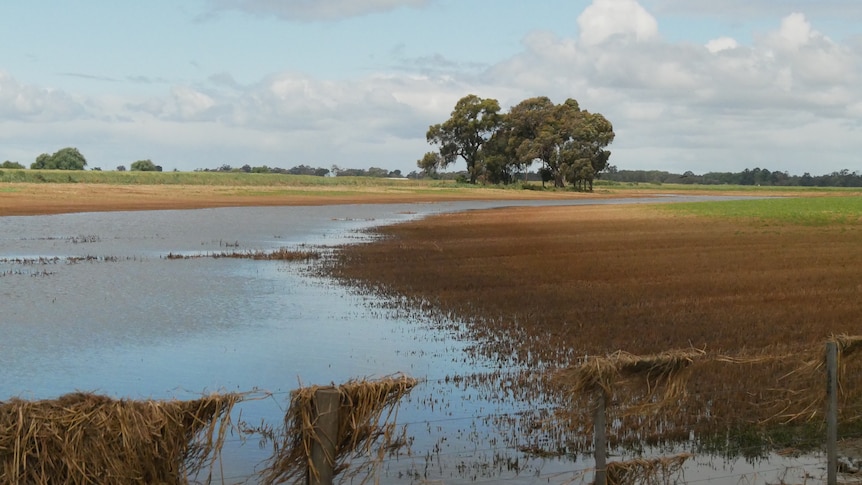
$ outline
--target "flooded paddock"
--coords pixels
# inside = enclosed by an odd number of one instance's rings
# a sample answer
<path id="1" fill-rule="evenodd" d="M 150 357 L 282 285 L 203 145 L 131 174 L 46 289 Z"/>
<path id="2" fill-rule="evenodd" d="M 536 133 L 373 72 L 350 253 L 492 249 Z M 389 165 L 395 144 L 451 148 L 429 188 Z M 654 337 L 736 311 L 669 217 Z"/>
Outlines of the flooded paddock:
<path id="1" fill-rule="evenodd" d="M 253 425 L 263 422 L 279 426 L 289 403 L 289 392 L 301 385 L 337 384 L 352 379 L 381 377 L 401 372 L 423 381 L 401 404 L 397 423 L 406 425 L 411 447 L 383 461 L 379 470 L 382 483 L 589 483 L 592 458 L 574 453 L 546 457 L 526 452 L 531 444 L 523 439 L 551 410 L 552 404 L 538 399 L 515 399 L 498 385 L 519 369 L 500 369 L 498 363 L 467 356 L 468 341 L 461 334 L 457 320 L 443 323 L 351 290 L 313 272 L 314 262 L 287 262 L 224 258 L 168 259 L 168 255 L 203 255 L 233 251 L 266 251 L 284 247 L 324 251 L 338 245 L 368 241 L 365 229 L 442 212 L 518 205 L 594 203 L 641 203 L 672 200 L 660 199 L 541 202 L 522 201 L 305 207 L 229 208 L 182 211 L 110 212 L 0 218 L 0 398 L 47 399 L 78 390 L 126 398 L 191 399 L 207 393 L 258 391 L 267 398 L 240 403 L 241 419 Z M 822 472 L 821 457 L 790 460 L 775 455 L 755 460 L 697 457 L 686 464 L 685 480 L 709 483 L 797 483 Z M 225 483 L 254 482 L 256 467 L 269 456 L 270 449 L 231 435 L 222 454 Z M 698 200 L 693 197 L 678 197 L 673 200 Z"/>

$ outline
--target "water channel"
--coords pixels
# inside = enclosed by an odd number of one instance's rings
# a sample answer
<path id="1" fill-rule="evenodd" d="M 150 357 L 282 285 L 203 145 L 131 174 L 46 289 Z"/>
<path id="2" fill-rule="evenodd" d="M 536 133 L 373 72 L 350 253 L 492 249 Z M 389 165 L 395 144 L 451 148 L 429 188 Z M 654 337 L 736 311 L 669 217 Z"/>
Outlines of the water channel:
<path id="1" fill-rule="evenodd" d="M 272 393 L 272 398 L 240 403 L 243 420 L 281 424 L 291 391 L 300 385 L 339 383 L 356 378 L 376 378 L 399 372 L 424 380 L 401 406 L 398 419 L 415 439 L 412 453 L 385 462 L 380 471 L 381 483 L 586 483 L 589 479 L 590 457 L 536 458 L 517 451 L 512 436 L 499 435 L 495 421 L 516 421 L 536 405 L 486 398 L 476 390 L 446 381 L 446 377 L 492 370 L 495 364 L 464 358 L 466 342 L 453 331 L 441 330 L 418 316 L 387 309 L 368 297 L 308 272 L 308 263 L 266 262 L 224 258 L 166 259 L 167 254 L 196 254 L 280 248 L 330 247 L 369 240 L 364 230 L 437 213 L 518 205 L 630 203 L 703 200 L 700 196 L 671 198 L 542 202 L 518 201 L 302 207 L 230 208 L 194 210 L 87 213 L 0 218 L 0 401 L 10 398 L 46 399 L 78 390 L 125 398 L 192 399 L 205 393 L 262 390 Z M 686 477 L 714 483 L 766 483 L 787 472 L 787 464 L 778 458 L 757 463 L 719 461 L 707 457 L 696 460 Z M 223 457 L 224 483 L 254 483 L 254 470 L 271 451 L 230 437 Z"/>

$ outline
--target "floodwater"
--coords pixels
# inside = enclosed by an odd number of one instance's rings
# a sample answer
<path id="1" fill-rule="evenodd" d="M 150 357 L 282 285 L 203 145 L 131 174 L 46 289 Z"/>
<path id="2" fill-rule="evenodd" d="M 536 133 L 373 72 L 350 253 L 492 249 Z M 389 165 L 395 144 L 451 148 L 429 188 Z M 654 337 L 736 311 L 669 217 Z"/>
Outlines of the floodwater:
<path id="1" fill-rule="evenodd" d="M 78 390 L 125 398 L 193 399 L 209 392 L 259 391 L 273 396 L 237 405 L 247 423 L 280 425 L 289 402 L 289 391 L 301 385 L 323 385 L 364 378 L 379 378 L 399 372 L 424 380 L 402 404 L 397 418 L 413 440 L 410 453 L 387 459 L 378 470 L 382 483 L 587 483 L 590 479 L 591 457 L 535 458 L 518 451 L 518 428 L 525 414 L 540 412 L 542 404 L 502 399 L 445 378 L 498 370 L 496 364 L 465 357 L 467 343 L 457 333 L 457 322 L 444 329 L 418 315 L 396 310 L 308 271 L 311 264 L 224 258 L 166 259 L 167 254 L 192 255 L 236 251 L 315 248 L 368 241 L 365 229 L 442 212 L 516 205 L 626 203 L 703 200 L 702 196 L 653 199 L 546 202 L 521 201 L 303 207 L 227 208 L 184 211 L 111 212 L 0 218 L 0 398 L 49 399 Z M 697 458 L 685 478 L 712 483 L 762 483 L 823 471 L 812 467 L 788 472 L 788 463 L 777 456 L 756 463 Z M 222 467 L 224 483 L 255 483 L 254 472 L 271 450 L 231 435 L 225 447 Z"/>

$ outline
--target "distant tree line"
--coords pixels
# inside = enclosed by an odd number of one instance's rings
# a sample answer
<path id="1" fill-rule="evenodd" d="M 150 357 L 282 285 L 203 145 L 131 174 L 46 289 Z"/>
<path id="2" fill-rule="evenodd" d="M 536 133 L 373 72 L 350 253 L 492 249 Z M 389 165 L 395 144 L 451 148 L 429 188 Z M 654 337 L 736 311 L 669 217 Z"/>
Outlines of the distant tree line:
<path id="1" fill-rule="evenodd" d="M 553 182 L 555 187 L 564 187 L 568 183 L 582 190 L 592 190 L 594 180 L 607 168 L 611 152 L 605 149 L 615 137 L 612 125 L 603 115 L 582 110 L 576 100 L 570 98 L 557 106 L 548 97 L 536 97 L 523 100 L 507 113 L 501 113 L 498 101 L 494 99 L 484 99 L 472 94 L 459 99 L 447 121 L 429 127 L 426 136 L 428 142 L 439 147 L 437 152 L 428 152 L 416 165 L 431 176 L 460 158 L 466 162 L 469 182 L 512 183 L 519 174 L 526 174 L 529 167 L 538 162 L 542 167 L 538 170 L 543 182 Z"/>
<path id="2" fill-rule="evenodd" d="M 602 177 L 606 180 L 629 183 L 645 183 L 662 184 L 666 183 L 681 184 L 721 185 L 776 186 L 823 187 L 862 187 L 862 175 L 857 171 L 851 172 L 847 169 L 823 175 L 812 175 L 806 171 L 803 175 L 792 175 L 785 171 L 772 171 L 760 168 L 746 169 L 740 172 L 710 172 L 700 175 L 687 171 L 681 174 L 654 170 L 620 170 L 613 167 Z"/>
<path id="3" fill-rule="evenodd" d="M 44 153 L 39 155 L 34 162 L 30 165 L 30 169 L 37 170 L 84 170 L 87 165 L 87 161 L 83 154 L 75 147 L 67 147 L 59 150 L 52 154 Z M 153 163 L 150 159 L 135 161 L 131 165 L 131 171 L 162 171 L 162 167 Z M 7 161 L 0 164 L 0 168 L 7 169 L 25 169 L 25 166 L 17 162 Z M 117 171 L 126 171 L 124 164 L 117 167 Z M 95 167 L 91 170 L 98 171 L 102 171 L 100 167 Z"/>
<path id="4" fill-rule="evenodd" d="M 593 181 L 600 176 L 605 180 L 626 183 L 787 186 L 812 187 L 862 187 L 862 173 L 845 169 L 822 175 L 792 175 L 785 171 L 772 171 L 760 168 L 746 169 L 740 172 L 710 172 L 700 175 L 688 170 L 682 174 L 656 170 L 620 170 L 607 162 L 611 153 L 603 148 L 613 141 L 612 125 L 602 116 L 578 109 L 576 101 L 570 99 L 561 105 L 555 105 L 544 97 L 528 99 L 513 107 L 507 115 L 501 115 L 496 100 L 485 100 L 472 95 L 461 99 L 447 122 L 429 127 L 427 141 L 441 146 L 439 152 L 429 152 L 417 164 L 422 171 L 413 171 L 405 176 L 400 170 L 389 170 L 373 166 L 367 169 L 344 168 L 334 165 L 329 169 L 301 164 L 288 169 L 263 165 L 254 167 L 247 164 L 237 168 L 224 164 L 214 169 L 198 169 L 194 171 L 263 173 L 321 176 L 342 176 L 421 179 L 430 178 L 469 182 L 510 183 L 516 180 L 552 182 L 559 188 L 568 182 L 583 190 L 592 190 Z M 76 147 L 66 147 L 52 154 L 41 153 L 31 165 L 30 169 L 83 170 L 87 164 L 86 158 Z M 146 158 L 129 164 L 132 171 L 162 171 L 162 167 Z M 446 172 L 440 170 L 461 157 L 470 160 L 467 170 Z M 21 163 L 7 160 L 0 164 L 0 169 L 26 169 Z M 541 165 L 538 170 L 531 171 L 527 168 L 537 160 Z M 118 165 L 116 171 L 127 171 L 126 165 Z"/>
<path id="5" fill-rule="evenodd" d="M 288 169 L 276 167 L 269 167 L 265 165 L 253 167 L 247 164 L 240 167 L 233 167 L 228 164 L 224 164 L 219 167 L 214 169 L 200 169 L 195 171 L 212 172 L 233 172 L 256 173 L 289 174 L 289 175 L 334 176 L 348 176 L 365 177 L 388 178 L 404 178 L 400 170 L 389 170 L 373 166 L 367 169 L 342 168 L 334 164 L 330 169 L 318 167 L 314 167 L 302 164 Z"/>

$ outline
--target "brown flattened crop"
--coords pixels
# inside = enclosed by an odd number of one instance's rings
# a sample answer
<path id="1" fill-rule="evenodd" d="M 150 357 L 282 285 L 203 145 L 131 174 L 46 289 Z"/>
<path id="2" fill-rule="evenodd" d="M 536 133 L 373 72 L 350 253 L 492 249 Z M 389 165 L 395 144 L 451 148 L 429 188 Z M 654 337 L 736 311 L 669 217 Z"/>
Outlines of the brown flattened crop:
<path id="1" fill-rule="evenodd" d="M 398 448 L 402 444 L 394 434 L 397 403 L 417 385 L 417 380 L 402 374 L 377 380 L 359 380 L 347 382 L 336 387 L 304 387 L 291 392 L 291 404 L 285 417 L 285 426 L 280 435 L 272 437 L 276 440 L 275 452 L 266 467 L 261 473 L 261 482 L 267 484 L 284 483 L 300 481 L 306 473 L 316 477 L 318 473 L 313 462 L 311 450 L 314 443 L 332 442 L 335 455 L 329 458 L 337 465 L 335 472 L 345 472 L 350 464 L 357 465 L 358 461 L 348 463 L 352 454 L 372 456 L 372 447 L 379 438 L 383 441 L 382 447 L 377 450 L 376 460 L 382 460 L 381 454 L 388 448 Z M 337 436 L 319 436 L 316 429 L 316 393 L 322 389 L 332 390 L 339 395 Z M 373 460 L 359 467 L 369 469 L 377 463 Z M 344 475 L 357 476 L 356 471 Z"/>
<path id="2" fill-rule="evenodd" d="M 73 393 L 53 400 L 27 401 L 16 399 L 0 403 L 0 482 L 41 484 L 56 483 L 83 484 L 168 483 L 185 483 L 199 472 L 204 472 L 218 457 L 229 425 L 231 408 L 241 399 L 238 394 L 214 395 L 191 401 L 145 401 L 117 400 L 93 394 Z"/>
<path id="3" fill-rule="evenodd" d="M 384 237 L 378 243 L 344 248 L 332 270 L 338 276 L 374 291 L 403 296 L 424 308 L 468 321 L 479 354 L 533 367 L 574 365 L 584 355 L 607 355 L 619 351 L 649 355 L 682 348 L 703 349 L 707 355 L 692 368 L 687 390 L 688 399 L 680 401 L 669 418 L 643 419 L 622 424 L 640 427 L 639 439 L 661 434 L 688 436 L 688 430 L 715 431 L 742 424 L 798 417 L 812 401 L 799 393 L 820 392 L 823 382 L 816 376 L 804 377 L 796 371 L 812 356 L 822 355 L 823 343 L 831 334 L 862 334 L 858 319 L 862 311 L 862 232 L 861 226 L 819 227 L 786 225 L 768 226 L 663 213 L 644 207 L 618 206 L 517 208 L 450 214 L 380 229 Z M 859 403 L 860 386 L 848 381 L 844 386 L 845 404 Z M 856 359 L 846 359 L 847 376 L 861 369 Z M 859 412 L 858 405 L 842 408 L 847 417 Z M 820 409 L 809 410 L 809 417 L 820 415 Z"/>

